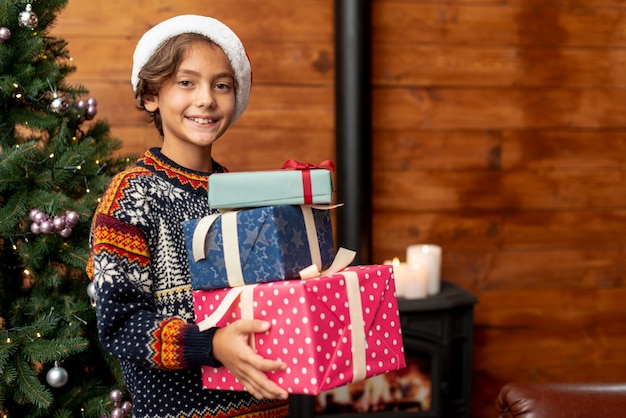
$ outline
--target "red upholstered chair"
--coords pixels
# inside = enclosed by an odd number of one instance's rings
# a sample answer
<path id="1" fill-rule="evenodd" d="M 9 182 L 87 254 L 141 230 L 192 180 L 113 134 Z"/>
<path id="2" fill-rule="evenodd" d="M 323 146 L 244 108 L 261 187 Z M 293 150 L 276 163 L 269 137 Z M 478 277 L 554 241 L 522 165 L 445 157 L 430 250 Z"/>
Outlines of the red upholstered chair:
<path id="1" fill-rule="evenodd" d="M 502 387 L 496 401 L 497 418 L 593 418 L 626 417 L 626 383 L 533 383 L 511 382 Z"/>

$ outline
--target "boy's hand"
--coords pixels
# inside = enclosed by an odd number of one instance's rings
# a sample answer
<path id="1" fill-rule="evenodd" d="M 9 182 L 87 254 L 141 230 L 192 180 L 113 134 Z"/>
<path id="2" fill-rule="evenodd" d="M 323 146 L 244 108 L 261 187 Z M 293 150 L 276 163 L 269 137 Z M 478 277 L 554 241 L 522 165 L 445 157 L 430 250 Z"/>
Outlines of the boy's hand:
<path id="1" fill-rule="evenodd" d="M 289 393 L 270 380 L 264 372 L 284 370 L 288 367 L 286 363 L 266 359 L 256 353 L 249 344 L 249 334 L 267 331 L 271 327 L 268 322 L 260 320 L 238 320 L 227 326 L 216 331 L 213 338 L 213 355 L 219 361 L 244 385 L 245 389 L 257 399 L 287 399 Z"/>

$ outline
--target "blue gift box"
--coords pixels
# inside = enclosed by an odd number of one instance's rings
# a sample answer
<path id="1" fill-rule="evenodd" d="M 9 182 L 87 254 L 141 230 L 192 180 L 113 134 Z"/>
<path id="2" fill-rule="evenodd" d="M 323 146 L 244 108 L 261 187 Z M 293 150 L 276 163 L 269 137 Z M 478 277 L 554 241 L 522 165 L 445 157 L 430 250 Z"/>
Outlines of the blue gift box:
<path id="1" fill-rule="evenodd" d="M 300 271 L 314 264 L 320 271 L 329 267 L 332 263 L 335 254 L 330 214 L 329 210 L 317 209 L 307 205 L 277 205 L 236 211 L 231 211 L 183 222 L 183 227 L 191 277 L 192 288 L 196 290 L 216 289 L 298 278 Z"/>

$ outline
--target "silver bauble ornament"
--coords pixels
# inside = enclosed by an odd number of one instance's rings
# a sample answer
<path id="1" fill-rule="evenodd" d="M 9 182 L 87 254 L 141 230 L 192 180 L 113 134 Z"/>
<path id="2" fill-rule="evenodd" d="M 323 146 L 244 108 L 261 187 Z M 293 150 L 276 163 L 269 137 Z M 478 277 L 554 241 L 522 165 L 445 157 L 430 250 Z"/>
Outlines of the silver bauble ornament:
<path id="1" fill-rule="evenodd" d="M 11 38 L 11 30 L 5 27 L 0 27 L 0 43 L 3 43 Z"/>
<path id="2" fill-rule="evenodd" d="M 18 22 L 19 26 L 27 28 L 33 29 L 37 26 L 38 22 L 38 17 L 32 10 L 32 5 L 27 3 L 25 10 L 21 12 L 18 16 Z"/>
<path id="3" fill-rule="evenodd" d="M 50 104 L 50 110 L 55 113 L 64 113 L 69 109 L 71 105 L 71 101 L 69 97 L 65 95 L 60 95 L 54 94 L 53 99 Z"/>
<path id="4" fill-rule="evenodd" d="M 96 295 L 95 286 L 93 283 L 94 282 L 90 282 L 87 287 L 87 294 L 91 300 L 95 299 Z"/>
<path id="5" fill-rule="evenodd" d="M 67 383 L 68 379 L 68 374 L 66 370 L 58 365 L 58 362 L 55 362 L 55 366 L 49 370 L 46 376 L 46 380 L 49 385 L 55 388 L 59 388 L 63 386 Z"/>

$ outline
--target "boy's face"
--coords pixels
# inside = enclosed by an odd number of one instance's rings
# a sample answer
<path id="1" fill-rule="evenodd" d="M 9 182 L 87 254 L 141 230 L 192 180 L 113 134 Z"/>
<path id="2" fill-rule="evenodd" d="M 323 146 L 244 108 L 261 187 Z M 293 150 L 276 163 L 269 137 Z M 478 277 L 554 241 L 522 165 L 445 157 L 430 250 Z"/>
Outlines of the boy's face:
<path id="1" fill-rule="evenodd" d="M 231 123 L 235 107 L 235 93 L 234 80 L 229 61 L 224 52 L 219 47 L 200 42 L 195 42 L 189 46 L 176 74 L 165 83 L 156 96 L 145 101 L 145 108 L 151 112 L 160 111 L 164 136 L 162 153 L 185 167 L 202 171 L 210 171 L 210 154 L 211 146 L 227 129 Z"/>

